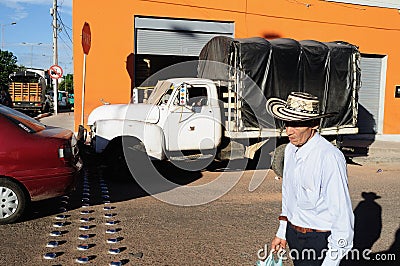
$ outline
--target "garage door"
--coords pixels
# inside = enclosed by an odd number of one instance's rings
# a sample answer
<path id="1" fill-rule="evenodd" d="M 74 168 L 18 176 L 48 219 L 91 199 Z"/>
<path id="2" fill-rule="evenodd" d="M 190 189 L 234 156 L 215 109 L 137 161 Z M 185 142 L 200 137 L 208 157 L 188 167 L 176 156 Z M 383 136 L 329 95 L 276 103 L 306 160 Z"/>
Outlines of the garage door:
<path id="1" fill-rule="evenodd" d="M 234 22 L 190 20 L 163 18 L 135 17 L 135 54 L 167 55 L 188 56 L 198 56 L 203 46 L 213 37 L 219 35 L 234 37 Z"/>
<path id="2" fill-rule="evenodd" d="M 386 75 L 386 65 L 387 57 L 378 55 L 369 55 L 363 54 L 361 58 L 361 63 L 362 77 L 361 75 L 362 86 L 359 92 L 359 110 L 358 121 L 359 133 L 366 134 L 382 134 L 383 122 L 383 117 L 384 95 Z"/>

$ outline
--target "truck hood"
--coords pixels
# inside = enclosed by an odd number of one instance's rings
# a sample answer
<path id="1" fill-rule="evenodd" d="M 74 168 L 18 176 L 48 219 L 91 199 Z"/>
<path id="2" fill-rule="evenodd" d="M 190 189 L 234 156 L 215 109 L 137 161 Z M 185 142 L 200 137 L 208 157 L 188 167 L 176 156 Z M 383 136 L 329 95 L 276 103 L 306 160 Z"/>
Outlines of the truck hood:
<path id="1" fill-rule="evenodd" d="M 105 105 L 98 107 L 91 112 L 88 118 L 87 124 L 90 126 L 94 124 L 94 122 L 101 120 L 129 120 L 140 121 L 154 124 L 158 122 L 160 117 L 160 111 L 158 106 L 154 105 L 140 103 L 138 104 L 119 104 Z"/>

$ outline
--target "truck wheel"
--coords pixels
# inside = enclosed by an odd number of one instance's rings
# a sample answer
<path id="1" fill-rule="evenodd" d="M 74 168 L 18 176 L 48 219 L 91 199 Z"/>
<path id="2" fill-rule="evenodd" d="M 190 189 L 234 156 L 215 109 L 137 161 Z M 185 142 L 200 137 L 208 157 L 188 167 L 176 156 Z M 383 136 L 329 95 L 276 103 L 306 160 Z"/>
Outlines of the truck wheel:
<path id="1" fill-rule="evenodd" d="M 6 224 L 14 222 L 21 218 L 25 210 L 29 200 L 26 193 L 22 190 L 20 186 L 13 182 L 7 179 L 0 178 L 0 224 Z"/>
<path id="2" fill-rule="evenodd" d="M 105 165 L 106 165 L 105 173 L 107 178 L 108 177 L 114 179 L 120 180 L 125 179 L 130 176 L 129 175 L 129 171 L 125 158 L 121 141 L 117 141 L 110 143 L 103 155 Z"/>
<path id="3" fill-rule="evenodd" d="M 122 180 L 126 180 L 132 177 L 132 175 L 143 175 L 145 171 L 151 169 L 152 165 L 143 146 L 140 141 L 134 138 L 128 137 L 122 137 L 114 140 L 110 143 L 105 152 L 104 156 L 106 167 L 106 173 L 110 178 Z M 128 166 L 127 161 L 131 162 L 130 163 L 130 167 Z"/>
<path id="4" fill-rule="evenodd" d="M 44 113 L 48 113 L 50 110 L 50 106 L 47 102 L 44 107 L 42 112 Z"/>
<path id="5" fill-rule="evenodd" d="M 123 139 L 124 153 L 124 157 L 126 166 L 130 176 L 131 176 L 137 181 L 147 177 L 156 175 L 154 166 L 147 153 L 144 145 L 141 141 L 136 138 L 132 137 L 124 137 Z"/>
<path id="6" fill-rule="evenodd" d="M 275 148 L 273 159 L 271 166 L 272 170 L 274 171 L 277 176 L 281 177 L 283 176 L 284 158 L 284 154 L 287 144 L 282 144 Z"/>

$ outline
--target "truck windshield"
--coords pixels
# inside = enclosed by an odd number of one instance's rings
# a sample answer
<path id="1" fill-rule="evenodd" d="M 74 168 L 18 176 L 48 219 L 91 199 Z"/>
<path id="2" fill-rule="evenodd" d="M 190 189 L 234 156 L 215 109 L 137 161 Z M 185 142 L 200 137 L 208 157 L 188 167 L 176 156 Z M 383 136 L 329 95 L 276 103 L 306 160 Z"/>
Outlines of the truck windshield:
<path id="1" fill-rule="evenodd" d="M 147 101 L 148 104 L 152 104 L 156 105 L 158 104 L 162 104 L 161 99 L 168 90 L 172 89 L 171 87 L 173 84 L 171 82 L 167 81 L 158 81 L 157 85 L 155 87 L 152 92 Z"/>
<path id="2" fill-rule="evenodd" d="M 46 126 L 38 121 L 22 113 L 8 107 L 1 105 L 0 106 L 0 114 L 4 116 L 19 127 L 29 133 L 35 133 L 43 130 L 47 127 Z"/>

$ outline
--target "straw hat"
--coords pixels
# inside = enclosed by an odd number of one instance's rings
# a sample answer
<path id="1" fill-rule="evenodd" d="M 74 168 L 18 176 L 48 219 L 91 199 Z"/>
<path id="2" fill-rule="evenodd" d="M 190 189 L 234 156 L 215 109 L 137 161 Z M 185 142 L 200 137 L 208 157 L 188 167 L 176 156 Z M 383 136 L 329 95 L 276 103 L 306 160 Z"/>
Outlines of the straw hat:
<path id="1" fill-rule="evenodd" d="M 308 93 L 302 92 L 291 92 L 288 97 L 287 101 L 277 98 L 271 98 L 267 101 L 266 106 L 268 112 L 276 118 L 285 121 L 306 121 L 325 117 L 329 117 L 334 115 L 337 113 L 329 113 L 321 114 L 319 111 L 319 102 L 318 97 L 312 95 Z"/>

